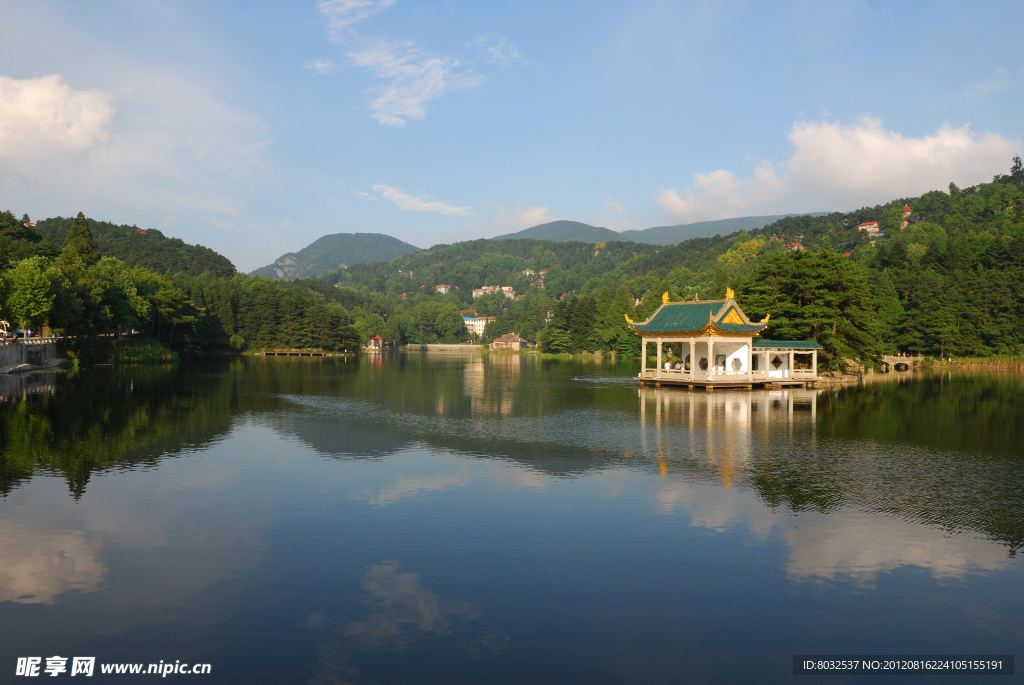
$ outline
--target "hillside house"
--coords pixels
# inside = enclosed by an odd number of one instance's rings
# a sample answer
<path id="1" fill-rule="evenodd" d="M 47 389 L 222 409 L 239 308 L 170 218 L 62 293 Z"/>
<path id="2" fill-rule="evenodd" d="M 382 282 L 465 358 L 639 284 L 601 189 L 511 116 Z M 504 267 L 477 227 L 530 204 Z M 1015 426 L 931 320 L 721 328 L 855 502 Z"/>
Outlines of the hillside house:
<path id="1" fill-rule="evenodd" d="M 449 294 L 451 291 L 453 286 L 446 284 L 438 284 L 433 286 L 436 293 L 439 294 Z"/>
<path id="2" fill-rule="evenodd" d="M 528 346 L 528 342 L 514 333 L 510 333 L 502 336 L 491 342 L 489 346 L 491 350 L 504 349 L 521 350 Z"/>
<path id="3" fill-rule="evenodd" d="M 516 299 L 516 292 L 511 286 L 484 286 L 480 288 L 473 289 L 472 296 L 474 300 L 484 295 L 501 293 L 507 298 L 512 299 Z"/>

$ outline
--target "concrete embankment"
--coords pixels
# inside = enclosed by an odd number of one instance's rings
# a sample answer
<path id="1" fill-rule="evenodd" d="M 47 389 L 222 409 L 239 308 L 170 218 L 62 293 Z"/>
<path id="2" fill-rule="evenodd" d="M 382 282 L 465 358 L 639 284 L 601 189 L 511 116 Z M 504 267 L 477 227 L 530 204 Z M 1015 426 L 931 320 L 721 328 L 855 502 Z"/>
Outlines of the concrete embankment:
<path id="1" fill-rule="evenodd" d="M 17 342 L 7 341 L 0 345 L 0 373 L 9 373 L 30 370 L 52 366 L 60 362 L 57 358 L 57 338 L 31 338 Z"/>
<path id="2" fill-rule="evenodd" d="M 447 344 L 410 344 L 400 348 L 406 351 L 413 352 L 446 353 L 474 353 L 481 350 L 485 347 L 481 345 Z"/>

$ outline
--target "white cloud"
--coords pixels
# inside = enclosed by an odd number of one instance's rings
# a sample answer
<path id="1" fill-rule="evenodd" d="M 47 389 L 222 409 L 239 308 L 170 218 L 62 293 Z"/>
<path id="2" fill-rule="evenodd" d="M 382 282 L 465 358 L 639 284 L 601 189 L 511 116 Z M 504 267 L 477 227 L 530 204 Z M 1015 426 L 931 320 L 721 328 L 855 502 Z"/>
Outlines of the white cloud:
<path id="1" fill-rule="evenodd" d="M 762 162 L 748 180 L 724 169 L 696 174 L 690 187 L 683 191 L 672 188 L 661 189 L 654 197 L 670 220 L 683 222 L 725 218 L 746 214 L 848 209 L 885 202 L 898 197 L 918 195 L 931 190 L 945 189 L 951 181 L 964 187 L 986 181 L 1004 168 L 1021 143 L 992 133 L 979 135 L 972 133 L 967 125 L 959 128 L 943 125 L 933 134 L 917 138 L 904 136 L 884 129 L 879 119 L 866 117 L 856 124 L 797 122 L 788 135 L 795 151 L 778 169 L 769 161 Z"/>
<path id="2" fill-rule="evenodd" d="M 524 208 L 518 205 L 511 212 L 505 205 L 497 206 L 496 219 L 493 226 L 498 233 L 513 232 L 538 225 L 550 222 L 557 219 L 551 213 L 549 207 L 545 206 L 528 207 Z"/>
<path id="3" fill-rule="evenodd" d="M 502 66 L 506 66 L 517 63 L 522 64 L 529 64 L 515 43 L 511 43 L 505 38 L 501 38 L 492 43 L 490 38 L 484 34 L 468 43 L 466 47 L 476 47 L 481 57 L 490 62 Z"/>
<path id="4" fill-rule="evenodd" d="M 188 75 L 148 70 L 129 63 L 120 65 L 116 113 L 113 98 L 100 90 L 76 90 L 59 75 L 21 81 L 0 75 L 0 186 L 34 216 L 74 215 L 78 210 L 96 218 L 155 226 L 188 242 L 199 241 L 223 252 L 230 242 L 209 227 L 236 228 L 235 220 L 245 211 L 237 183 L 250 188 L 269 174 L 263 156 L 266 140 L 265 126 L 253 116 L 232 107 Z"/>
<path id="5" fill-rule="evenodd" d="M 435 212 L 442 215 L 471 216 L 475 215 L 471 207 L 459 207 L 450 205 L 447 201 L 440 201 L 430 200 L 420 196 L 414 196 L 406 193 L 395 187 L 382 184 L 372 186 L 381 196 L 390 201 L 405 211 L 428 212 Z"/>
<path id="6" fill-rule="evenodd" d="M 330 59 L 319 58 L 307 61 L 303 68 L 314 71 L 320 74 L 329 74 L 338 70 L 338 66 Z"/>
<path id="7" fill-rule="evenodd" d="M 357 65 L 365 68 L 388 83 L 368 91 L 376 96 L 370 104 L 373 118 L 385 125 L 400 127 L 405 125 L 408 119 L 423 119 L 426 115 L 426 103 L 436 100 L 448 93 L 468 90 L 478 86 L 484 82 L 484 77 L 469 70 L 461 70 L 459 61 L 453 58 L 429 56 L 409 42 L 382 42 L 364 50 L 348 52 L 348 57 Z"/>
<path id="8" fill-rule="evenodd" d="M 367 19 L 394 4 L 396 0 L 320 0 L 317 4 L 317 8 L 326 21 L 332 38 L 337 41 L 343 39 L 346 33 L 351 32 L 353 26 Z"/>
<path id="9" fill-rule="evenodd" d="M 997 69 L 989 78 L 977 83 L 969 90 L 967 94 L 972 97 L 983 97 L 996 92 L 1020 88 L 1022 84 L 1021 80 L 1008 73 L 1005 69 Z M 1024 75 L 1024 66 L 1020 71 L 1020 75 Z"/>
<path id="10" fill-rule="evenodd" d="M 795 125 L 789 137 L 796 150 L 786 166 L 791 178 L 834 203 L 852 204 L 872 204 L 937 189 L 945 189 L 951 181 L 966 186 L 990 180 L 995 173 L 1004 172 L 1019 143 L 991 133 L 978 136 L 971 132 L 968 125 L 955 129 L 946 124 L 933 134 L 917 138 L 909 138 L 884 129 L 879 119 L 865 117 L 859 124 L 847 127 L 836 123 L 811 124 L 802 122 Z"/>
<path id="11" fill-rule="evenodd" d="M 741 179 L 731 172 L 723 169 L 694 175 L 694 183 L 686 191 L 680 192 L 675 189 L 662 189 L 655 197 L 668 216 L 675 220 L 692 222 L 737 216 L 749 207 L 776 199 L 785 194 L 788 187 L 787 182 L 780 178 L 770 162 L 764 161 L 755 169 L 753 178 L 748 180 Z"/>
<path id="12" fill-rule="evenodd" d="M 626 214 L 626 205 L 609 197 L 605 197 L 605 204 L 607 208 L 611 210 L 611 214 L 605 214 L 600 217 L 597 222 L 598 225 L 617 231 L 631 230 L 633 227 Z"/>
<path id="13" fill-rule="evenodd" d="M 0 75 L 0 158 L 17 159 L 60 153 L 80 153 L 109 140 L 107 127 L 115 113 L 111 96 L 99 90 L 76 91 L 67 85 L 59 74 L 21 80 Z"/>

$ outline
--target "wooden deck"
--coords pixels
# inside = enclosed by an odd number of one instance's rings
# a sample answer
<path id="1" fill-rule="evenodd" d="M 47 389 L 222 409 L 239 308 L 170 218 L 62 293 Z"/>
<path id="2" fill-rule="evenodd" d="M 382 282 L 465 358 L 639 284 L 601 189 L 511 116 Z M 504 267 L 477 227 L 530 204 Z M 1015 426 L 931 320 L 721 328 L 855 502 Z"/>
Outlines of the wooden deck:
<path id="1" fill-rule="evenodd" d="M 718 388 L 733 388 L 750 389 L 757 387 L 779 388 L 784 387 L 814 387 L 821 379 L 812 370 L 796 369 L 770 373 L 762 371 L 732 373 L 720 371 L 712 374 L 701 371 L 693 373 L 688 370 L 664 370 L 647 368 L 638 377 L 639 385 L 656 387 L 667 386 L 713 389 Z"/>
<path id="2" fill-rule="evenodd" d="M 710 391 L 717 389 L 736 389 L 771 388 L 794 387 L 805 388 L 814 387 L 820 379 L 812 377 L 810 378 L 769 378 L 726 380 L 716 380 L 664 378 L 649 378 L 639 379 L 639 384 L 643 386 L 658 387 L 684 387 L 690 389 L 700 388 Z"/>

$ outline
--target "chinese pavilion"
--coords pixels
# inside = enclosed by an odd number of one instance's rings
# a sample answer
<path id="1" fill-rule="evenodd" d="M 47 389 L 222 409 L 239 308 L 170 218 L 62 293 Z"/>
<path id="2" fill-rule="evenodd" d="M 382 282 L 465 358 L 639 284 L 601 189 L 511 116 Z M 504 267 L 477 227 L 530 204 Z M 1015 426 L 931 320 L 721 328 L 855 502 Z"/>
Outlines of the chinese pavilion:
<path id="1" fill-rule="evenodd" d="M 663 303 L 645 322 L 634 322 L 626 317 L 629 328 L 642 337 L 642 365 L 639 377 L 641 383 L 711 387 L 751 387 L 755 385 L 804 385 L 817 381 L 817 351 L 822 348 L 815 341 L 783 341 L 755 339 L 767 325 L 770 315 L 758 322 L 751 322 L 736 302 L 732 290 L 727 288 L 725 300 L 669 302 L 668 293 L 663 294 Z M 648 345 L 656 345 L 657 364 L 653 369 L 648 367 Z"/>

